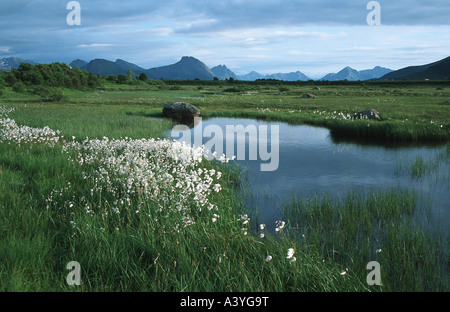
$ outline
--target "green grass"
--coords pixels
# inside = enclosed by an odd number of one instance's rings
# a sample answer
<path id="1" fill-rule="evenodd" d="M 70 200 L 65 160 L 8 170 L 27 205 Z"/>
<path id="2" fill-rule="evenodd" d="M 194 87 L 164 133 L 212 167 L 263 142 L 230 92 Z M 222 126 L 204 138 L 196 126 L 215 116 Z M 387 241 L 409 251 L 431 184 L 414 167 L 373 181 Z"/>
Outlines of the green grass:
<path id="1" fill-rule="evenodd" d="M 17 146 L 3 142 L 0 146 L 0 290 L 5 291 L 309 291 L 448 291 L 448 267 L 442 263 L 447 255 L 441 251 L 448 247 L 448 235 L 432 236 L 424 227 L 411 223 L 419 208 L 413 193 L 400 190 L 376 192 L 366 198 L 351 195 L 342 201 L 333 201 L 324 194 L 305 202 L 295 198 L 286 210 L 288 226 L 281 235 L 268 234 L 262 239 L 258 237 L 258 229 L 251 228 L 248 235 L 243 234 L 243 224 L 239 217 L 246 209 L 239 199 L 239 172 L 232 167 L 211 163 L 202 163 L 202 168 L 223 170 L 223 190 L 211 198 L 220 208 L 220 218 L 214 225 L 209 217 L 197 216 L 203 221 L 178 231 L 176 218 L 161 218 L 154 203 L 133 199 L 131 211 L 138 208 L 146 210 L 152 218 L 128 214 L 124 220 L 105 215 L 114 199 L 107 192 L 91 195 L 92 181 L 83 180 L 83 169 L 69 161 L 59 145 L 53 147 L 28 144 Z M 368 84 L 322 85 L 316 99 L 303 99 L 302 94 L 312 91 L 313 85 L 252 83 L 235 86 L 240 92 L 224 92 L 234 85 L 224 82 L 206 83 L 200 88 L 194 84 L 177 84 L 176 88 L 169 82 L 165 84 L 143 84 L 136 86 L 108 84 L 101 90 L 83 92 L 64 89 L 64 99 L 58 103 L 43 103 L 37 95 L 14 93 L 10 88 L 4 88 L 0 99 L 0 106 L 18 108 L 8 115 L 22 125 L 58 129 L 69 140 L 75 135 L 77 142 L 88 138 L 140 138 L 162 137 L 173 125 L 172 121 L 148 119 L 148 116 L 160 117 L 163 105 L 175 101 L 185 101 L 196 105 L 205 117 L 241 117 L 319 125 L 330 128 L 335 138 L 424 143 L 448 141 L 450 129 L 448 107 L 442 104 L 450 95 L 445 83 L 439 91 L 435 85 L 372 85 Z M 333 119 L 341 112 L 351 114 L 372 107 L 383 115 L 383 122 L 354 121 Z M 382 264 L 382 287 L 368 286 L 366 264 L 374 259 Z M 82 269 L 82 285 L 77 287 L 68 286 L 65 280 L 68 273 L 66 263 L 78 260 Z M 286 257 L 287 248 L 295 248 L 296 262 L 290 263 Z M 427 165 L 418 160 L 412 169 L 423 175 Z M 86 204 L 97 211 L 93 216 L 86 213 Z M 54 195 L 53 205 L 49 205 L 48 197 Z M 272 261 L 264 262 L 268 254 L 273 257 Z M 349 274 L 339 275 L 347 267 Z"/>
<path id="2" fill-rule="evenodd" d="M 421 207 L 417 202 L 416 196 L 408 190 L 392 189 L 380 192 L 372 192 L 365 196 L 349 194 L 346 198 L 332 201 L 328 195 L 303 200 L 294 196 L 291 202 L 284 205 L 284 211 L 292 227 L 297 229 L 293 232 L 301 243 L 301 248 L 311 253 L 316 253 L 331 261 L 339 263 L 347 268 L 356 275 L 364 274 L 365 265 L 370 261 L 378 261 L 381 265 L 381 277 L 384 291 L 446 291 L 448 287 L 448 235 L 443 228 L 435 232 L 431 230 L 423 217 L 426 213 L 426 207 Z"/>
<path id="3" fill-rule="evenodd" d="M 185 101 L 197 106 L 204 117 L 241 117 L 286 122 L 296 124 L 303 123 L 327 127 L 331 130 L 333 138 L 340 140 L 350 139 L 378 143 L 436 143 L 447 142 L 450 136 L 449 107 L 446 103 L 450 97 L 450 89 L 447 82 L 431 82 L 411 83 L 399 82 L 383 83 L 373 82 L 336 84 L 322 83 L 320 90 L 314 90 L 312 83 L 264 82 L 231 82 L 170 82 L 155 84 L 142 83 L 135 86 L 106 83 L 102 89 L 86 92 L 65 89 L 62 104 L 89 105 L 103 105 L 123 108 L 131 115 L 161 116 L 161 109 L 165 104 L 175 101 Z M 9 105 L 28 103 L 41 103 L 40 97 L 35 95 L 16 93 L 9 88 L 4 88 L 0 101 Z M 380 112 L 383 122 L 344 120 L 339 117 L 339 113 L 352 116 L 355 112 L 373 108 Z M 302 94 L 311 92 L 316 93 L 317 99 L 303 99 Z M 289 91 L 280 92 L 280 88 L 284 90 L 288 87 Z M 238 92 L 226 92 L 231 89 Z"/>
<path id="4" fill-rule="evenodd" d="M 197 86 L 186 85 L 178 86 L 177 90 L 150 90 L 146 92 L 114 91 L 109 92 L 116 100 L 124 97 L 123 103 L 129 105 L 142 105 L 139 110 L 130 108 L 129 113 L 161 116 L 161 107 L 172 100 L 185 101 L 197 106 L 204 117 L 239 117 L 288 122 L 294 124 L 308 124 L 328 127 L 335 139 L 356 139 L 379 143 L 421 143 L 446 142 L 450 136 L 450 130 L 448 106 L 443 104 L 450 96 L 450 89 L 442 84 L 409 84 L 350 83 L 346 85 L 323 85 L 320 90 L 314 90 L 309 83 L 275 83 L 267 85 L 259 85 L 255 83 L 239 83 L 235 85 L 219 83 L 215 85 L 205 85 L 199 91 Z M 383 122 L 344 120 L 337 115 L 341 112 L 352 117 L 354 113 L 374 107 L 383 117 Z M 317 95 L 317 99 L 303 99 L 302 94 L 312 92 Z M 280 88 L 289 88 L 289 91 L 280 92 Z M 102 101 L 109 101 L 107 96 Z"/>

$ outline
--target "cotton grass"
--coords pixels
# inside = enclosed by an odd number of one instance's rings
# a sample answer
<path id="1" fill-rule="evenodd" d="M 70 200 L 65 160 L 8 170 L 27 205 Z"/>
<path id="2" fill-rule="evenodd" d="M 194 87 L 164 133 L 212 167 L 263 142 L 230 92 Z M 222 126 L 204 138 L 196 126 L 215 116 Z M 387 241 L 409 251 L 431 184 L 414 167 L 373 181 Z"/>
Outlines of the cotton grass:
<path id="1" fill-rule="evenodd" d="M 194 148 L 183 143 L 164 139 L 132 139 L 128 138 L 112 139 L 105 137 L 101 139 L 93 139 L 87 138 L 80 142 L 74 137 L 66 141 L 59 130 L 53 130 L 48 127 L 38 128 L 17 125 L 13 119 L 8 118 L 7 114 L 12 110 L 1 109 L 0 114 L 0 140 L 20 145 L 24 143 L 43 144 L 53 146 L 58 143 L 62 145 L 62 152 L 68 154 L 68 160 L 83 169 L 83 178 L 91 187 L 91 198 L 95 194 L 104 194 L 115 200 L 107 205 L 109 209 L 101 212 L 105 218 L 111 215 L 117 216 L 143 213 L 150 217 L 154 217 L 147 211 L 142 211 L 141 207 L 148 206 L 149 201 L 158 208 L 159 214 L 167 218 L 173 213 L 177 214 L 181 226 L 189 226 L 196 223 L 195 216 L 201 211 L 215 211 L 210 218 L 215 224 L 220 216 L 217 206 L 209 201 L 209 196 L 213 193 L 219 193 L 222 189 L 220 182 L 222 173 L 213 169 L 205 170 L 198 168 L 205 154 L 204 147 Z M 62 197 L 64 192 L 68 190 L 70 186 L 60 190 L 54 190 L 47 199 L 47 207 L 54 207 L 59 205 L 57 198 Z M 83 197 L 79 201 L 84 204 L 86 214 L 93 215 L 99 212 L 87 198 Z M 132 203 L 138 202 L 138 209 L 131 211 Z M 226 158 L 222 156 L 223 162 L 228 162 Z M 68 206 L 73 209 L 73 202 Z M 76 224 L 72 221 L 71 225 Z"/>

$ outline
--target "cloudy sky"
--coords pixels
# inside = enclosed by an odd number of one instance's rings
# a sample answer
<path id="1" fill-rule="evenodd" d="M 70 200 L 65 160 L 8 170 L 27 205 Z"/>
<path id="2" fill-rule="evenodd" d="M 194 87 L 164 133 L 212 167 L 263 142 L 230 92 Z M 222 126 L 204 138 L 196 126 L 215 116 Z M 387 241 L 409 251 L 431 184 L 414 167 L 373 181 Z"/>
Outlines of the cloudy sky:
<path id="1" fill-rule="evenodd" d="M 406 66 L 426 64 L 450 56 L 450 0 L 378 0 L 381 7 L 381 26 L 369 26 L 367 20 L 369 0 L 213 0 L 78 0 L 81 7 L 81 25 L 69 26 L 67 20 L 69 0 L 0 0 L 0 58 L 16 56 L 44 63 L 57 62 L 69 62 L 78 58 L 88 61 L 97 58 L 113 60 L 120 58 L 146 68 L 161 66 L 175 63 L 183 56 L 194 56 L 209 66 L 226 65 L 237 74 L 245 74 L 253 70 L 263 74 L 300 71 L 313 78 L 319 78 L 330 72 L 336 72 L 347 66 L 360 70 L 380 66 L 398 69 Z"/>

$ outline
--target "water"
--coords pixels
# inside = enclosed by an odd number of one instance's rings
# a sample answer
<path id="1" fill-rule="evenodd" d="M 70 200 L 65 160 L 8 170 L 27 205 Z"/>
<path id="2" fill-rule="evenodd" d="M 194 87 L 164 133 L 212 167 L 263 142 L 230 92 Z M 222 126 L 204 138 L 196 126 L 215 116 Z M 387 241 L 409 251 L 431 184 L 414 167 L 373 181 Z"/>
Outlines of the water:
<path id="1" fill-rule="evenodd" d="M 305 198 L 325 194 L 329 195 L 333 198 L 344 198 L 349 192 L 364 193 L 386 189 L 393 187 L 407 188 L 417 193 L 420 205 L 431 205 L 431 213 L 428 217 L 433 224 L 441 220 L 446 228 L 450 223 L 450 163 L 445 147 L 388 147 L 350 143 L 334 143 L 328 129 L 302 125 L 293 125 L 277 122 L 267 122 L 248 119 L 222 118 L 205 119 L 195 128 L 184 131 L 183 135 L 188 133 L 192 136 L 189 144 L 193 144 L 194 132 L 209 126 L 220 127 L 225 135 L 227 125 L 258 126 L 279 126 L 279 165 L 277 170 L 264 172 L 259 169 L 261 164 L 269 161 L 249 160 L 249 138 L 238 140 L 238 136 L 223 136 L 226 140 L 234 138 L 234 151 L 238 151 L 236 146 L 245 144 L 247 152 L 245 160 L 236 160 L 245 173 L 246 182 L 250 183 L 252 194 L 247 200 L 248 213 L 252 213 L 259 223 L 272 224 L 277 220 L 282 219 L 281 204 L 289 200 L 292 194 Z M 412 176 L 412 165 L 421 156 L 425 164 L 433 168 L 419 177 Z M 203 143 L 208 142 L 212 137 L 204 137 Z M 222 150 L 226 153 L 226 142 L 223 142 Z M 268 141 L 269 151 L 271 144 L 269 130 Z"/>

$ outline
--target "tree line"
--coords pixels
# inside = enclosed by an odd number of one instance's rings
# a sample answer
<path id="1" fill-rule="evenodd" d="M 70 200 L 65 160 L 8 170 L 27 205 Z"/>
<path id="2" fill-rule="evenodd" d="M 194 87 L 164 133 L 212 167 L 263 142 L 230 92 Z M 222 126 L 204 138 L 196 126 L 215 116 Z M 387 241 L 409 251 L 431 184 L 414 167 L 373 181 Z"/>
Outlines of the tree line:
<path id="1" fill-rule="evenodd" d="M 4 79 L 7 85 L 8 86 L 13 87 L 16 83 L 21 82 L 27 87 L 37 86 L 56 87 L 60 87 L 79 90 L 89 88 L 94 88 L 99 86 L 100 82 L 99 78 L 91 73 L 89 73 L 78 68 L 73 68 L 63 63 L 42 64 L 34 65 L 26 63 L 21 63 L 17 69 L 12 69 Z"/>
<path id="2" fill-rule="evenodd" d="M 17 69 L 15 68 L 6 73 L 2 73 L 0 81 L 0 91 L 2 86 L 11 87 L 14 92 L 21 93 L 26 92 L 39 95 L 43 101 L 60 101 L 63 97 L 62 88 L 81 90 L 96 88 L 101 85 L 99 77 L 78 68 L 73 68 L 66 64 L 62 63 L 42 64 L 34 65 L 26 63 L 21 63 Z"/>

